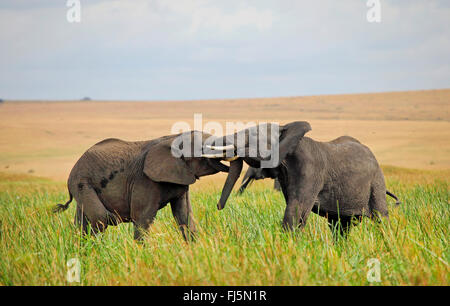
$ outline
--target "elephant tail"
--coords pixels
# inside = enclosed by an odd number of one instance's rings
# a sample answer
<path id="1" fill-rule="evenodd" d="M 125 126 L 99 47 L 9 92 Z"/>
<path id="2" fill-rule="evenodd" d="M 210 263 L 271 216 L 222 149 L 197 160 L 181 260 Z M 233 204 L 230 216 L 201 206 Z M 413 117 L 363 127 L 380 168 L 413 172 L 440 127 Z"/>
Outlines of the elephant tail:
<path id="1" fill-rule="evenodd" d="M 396 201 L 395 205 L 396 204 L 397 205 L 401 204 L 401 203 L 396 195 L 387 190 L 386 189 L 386 194 L 395 199 Z"/>
<path id="2" fill-rule="evenodd" d="M 73 198 L 72 194 L 69 192 L 70 197 L 69 201 L 64 204 L 57 204 L 57 205 L 53 207 L 52 212 L 55 213 L 59 213 L 64 211 L 68 209 L 71 202 L 72 202 Z"/>

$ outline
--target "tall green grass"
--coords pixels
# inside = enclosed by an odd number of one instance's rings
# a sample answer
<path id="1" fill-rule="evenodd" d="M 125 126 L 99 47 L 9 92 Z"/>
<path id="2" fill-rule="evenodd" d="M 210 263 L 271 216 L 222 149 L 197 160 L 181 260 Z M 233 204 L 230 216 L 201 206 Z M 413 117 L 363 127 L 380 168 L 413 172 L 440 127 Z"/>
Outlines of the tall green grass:
<path id="1" fill-rule="evenodd" d="M 449 285 L 449 268 L 450 254 L 448 246 L 450 218 L 449 209 L 449 188 L 447 180 L 436 180 L 430 184 L 403 184 L 398 178 L 388 179 L 388 186 L 400 197 L 402 204 L 397 207 L 389 200 L 390 222 L 377 225 L 367 219 L 352 229 L 347 240 L 334 241 L 325 219 L 312 213 L 303 231 L 283 232 L 281 225 L 285 204 L 282 194 L 271 189 L 270 183 L 256 183 L 241 196 L 233 193 L 224 211 L 217 211 L 216 205 L 221 190 L 202 190 L 198 188 L 191 192 L 191 200 L 198 229 L 198 236 L 195 243 L 184 242 L 168 207 L 161 209 L 143 244 L 134 241 L 132 224 L 124 224 L 108 228 L 103 235 L 83 237 L 73 223 L 75 205 L 62 214 L 52 214 L 51 205 L 67 201 L 65 184 L 26 177 L 9 178 L 2 176 L 0 182 L 0 285 L 67 285 L 67 260 L 77 257 L 81 264 L 81 282 L 74 285 L 285 285 Z M 367 279 L 368 268 L 367 263 L 373 257 L 380 261 L 381 283 L 369 283 Z"/>

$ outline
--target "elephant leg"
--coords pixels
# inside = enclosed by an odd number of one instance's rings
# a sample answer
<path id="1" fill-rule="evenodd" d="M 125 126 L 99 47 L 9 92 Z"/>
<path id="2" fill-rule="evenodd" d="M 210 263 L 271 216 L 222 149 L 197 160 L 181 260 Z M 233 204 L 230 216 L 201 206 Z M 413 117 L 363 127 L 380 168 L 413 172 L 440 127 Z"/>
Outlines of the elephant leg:
<path id="1" fill-rule="evenodd" d="M 156 216 L 158 210 L 157 205 L 153 204 L 154 205 L 147 205 L 150 206 L 142 210 L 141 214 L 137 215 L 138 216 L 133 217 L 134 231 L 134 239 L 137 240 L 141 241 L 144 237 L 145 233 L 153 222 Z"/>
<path id="2" fill-rule="evenodd" d="M 290 186 L 286 186 L 289 188 L 283 188 L 287 204 L 283 220 L 283 227 L 288 230 L 292 230 L 296 228 L 302 229 L 305 225 L 308 217 L 313 207 L 320 189 L 319 184 L 309 177 L 309 179 L 303 178 L 300 182 L 298 187 Z"/>
<path id="3" fill-rule="evenodd" d="M 274 189 L 278 191 L 281 191 L 281 188 L 280 183 L 278 179 L 279 178 L 275 178 L 274 183 Z"/>
<path id="4" fill-rule="evenodd" d="M 317 194 L 316 193 L 312 194 L 306 194 L 299 197 L 293 198 L 295 197 L 290 197 L 291 200 L 288 203 L 285 212 L 283 220 L 283 227 L 287 230 L 292 230 L 296 228 L 302 229 L 305 225 L 308 217 L 314 205 L 314 201 Z"/>
<path id="5" fill-rule="evenodd" d="M 283 225 L 284 229 L 289 230 L 293 230 L 297 228 L 302 229 L 305 225 L 308 217 L 311 211 L 314 202 L 312 201 L 298 200 L 297 199 L 290 201 L 287 205 L 283 220 Z"/>
<path id="6" fill-rule="evenodd" d="M 91 224 L 91 231 L 95 234 L 103 231 L 107 228 L 111 215 L 100 200 L 97 194 L 94 189 L 89 187 L 84 189 L 74 196 L 78 204 L 76 216 L 75 221 L 78 222 L 83 221 L 83 230 L 86 234 L 88 231 L 87 223 Z"/>
<path id="7" fill-rule="evenodd" d="M 381 221 L 381 217 L 388 219 L 388 210 L 386 198 L 386 189 L 384 179 L 380 169 L 380 172 L 372 183 L 371 186 L 369 202 L 370 215 L 372 219 L 377 221 Z"/>
<path id="8" fill-rule="evenodd" d="M 191 241 L 195 240 L 196 228 L 195 223 L 193 218 L 189 195 L 189 190 L 181 196 L 171 201 L 171 207 L 173 215 L 178 225 L 183 236 L 186 241 Z"/>
<path id="9" fill-rule="evenodd" d="M 153 212 L 145 218 L 139 218 L 135 221 L 133 221 L 134 227 L 134 239 L 140 241 L 142 241 L 146 232 L 149 228 L 152 223 L 153 223 L 154 219 L 156 216 L 157 210 Z"/>
<path id="10" fill-rule="evenodd" d="M 134 225 L 134 240 L 142 240 L 146 232 L 155 219 L 157 212 L 160 206 L 160 200 L 159 196 L 147 191 L 144 186 L 139 186 L 134 189 L 131 202 L 131 218 Z"/>
<path id="11" fill-rule="evenodd" d="M 344 238 L 344 240 L 348 236 L 350 229 L 352 225 L 352 217 L 346 216 L 341 216 L 339 217 L 335 215 L 332 216 L 328 215 L 328 224 L 333 235 L 334 241 L 338 241 L 340 237 Z"/>

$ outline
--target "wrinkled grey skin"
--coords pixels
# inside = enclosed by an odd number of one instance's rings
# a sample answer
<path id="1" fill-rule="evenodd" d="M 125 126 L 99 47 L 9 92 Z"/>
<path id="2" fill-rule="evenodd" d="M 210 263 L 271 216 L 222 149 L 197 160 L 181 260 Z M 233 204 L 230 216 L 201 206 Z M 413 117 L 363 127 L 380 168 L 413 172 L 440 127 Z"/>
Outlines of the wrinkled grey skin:
<path id="1" fill-rule="evenodd" d="M 327 218 L 332 229 L 338 226 L 340 234 L 345 235 L 354 220 L 359 220 L 363 215 L 375 219 L 382 217 L 388 218 L 388 210 L 386 200 L 386 188 L 383 174 L 375 157 L 370 149 L 352 137 L 343 136 L 329 142 L 318 142 L 303 135 L 312 129 L 308 122 L 293 122 L 280 127 L 279 144 L 279 150 L 280 162 L 274 168 L 264 168 L 264 177 L 278 178 L 287 205 L 283 220 L 283 225 L 285 229 L 303 228 L 311 211 Z M 242 159 L 252 167 L 260 168 L 261 157 L 251 157 L 241 155 L 238 160 Z M 223 141 L 232 137 L 237 140 L 237 134 L 225 136 Z M 249 145 L 247 135 L 245 146 Z M 238 133 L 250 133 L 245 130 Z M 222 202 L 221 208 L 226 204 Z M 223 188 L 229 189 L 230 185 Z"/>
<path id="2" fill-rule="evenodd" d="M 189 196 L 189 185 L 194 183 L 199 177 L 214 174 L 220 171 L 228 172 L 228 167 L 224 165 L 217 159 L 211 159 L 200 157 L 188 157 L 176 158 L 171 153 L 171 142 L 179 135 L 171 135 L 148 141 L 130 142 L 114 139 L 106 139 L 96 144 L 86 151 L 77 162 L 71 171 L 68 181 L 68 188 L 70 195 L 70 200 L 64 205 L 60 204 L 55 207 L 55 212 L 67 209 L 73 197 L 77 203 L 75 222 L 86 233 L 90 224 L 91 230 L 95 233 L 104 231 L 109 225 L 116 225 L 121 222 L 132 222 L 135 227 L 134 239 L 141 239 L 145 230 L 150 226 L 154 219 L 158 210 L 170 203 L 173 215 L 185 239 L 193 238 L 196 230 L 193 218 Z M 200 137 L 201 144 L 212 135 L 198 132 L 190 132 L 192 137 Z"/>
<path id="3" fill-rule="evenodd" d="M 249 167 L 246 173 L 245 174 L 238 192 L 242 194 L 245 190 L 253 181 L 254 180 L 259 180 L 267 178 L 270 178 L 270 171 L 267 169 L 261 168 L 257 168 Z M 386 194 L 396 200 L 396 205 L 399 205 L 400 203 L 396 195 L 387 190 L 386 189 Z M 274 189 L 278 191 L 281 191 L 281 187 L 277 177 L 274 180 Z"/>
<path id="4" fill-rule="evenodd" d="M 268 178 L 266 171 L 262 171 L 264 170 L 263 168 L 259 168 L 249 167 L 245 174 L 240 186 L 239 190 L 239 194 L 242 194 L 249 185 L 255 180 L 259 180 L 263 179 Z M 281 191 L 281 187 L 277 178 L 275 178 L 274 183 L 274 189 L 278 191 Z"/>

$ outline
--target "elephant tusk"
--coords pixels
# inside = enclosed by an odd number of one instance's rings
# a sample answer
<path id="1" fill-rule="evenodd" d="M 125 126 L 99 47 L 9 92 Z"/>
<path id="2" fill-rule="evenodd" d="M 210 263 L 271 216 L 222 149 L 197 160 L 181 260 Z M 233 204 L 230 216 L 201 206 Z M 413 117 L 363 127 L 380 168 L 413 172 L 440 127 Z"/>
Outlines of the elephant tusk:
<path id="1" fill-rule="evenodd" d="M 229 144 L 231 145 L 223 146 L 214 146 L 206 145 L 206 149 L 207 148 L 211 150 L 224 151 L 230 150 L 235 148 L 233 144 Z"/>
<path id="2" fill-rule="evenodd" d="M 222 158 L 224 157 L 224 153 L 220 153 L 218 154 L 202 154 L 201 157 L 208 158 Z"/>
<path id="3" fill-rule="evenodd" d="M 226 158 L 224 153 L 219 153 L 221 154 L 202 154 L 201 157 L 208 158 L 221 158 L 225 161 L 229 161 L 229 162 L 237 160 L 239 157 L 240 156 L 229 157 L 231 158 Z"/>

